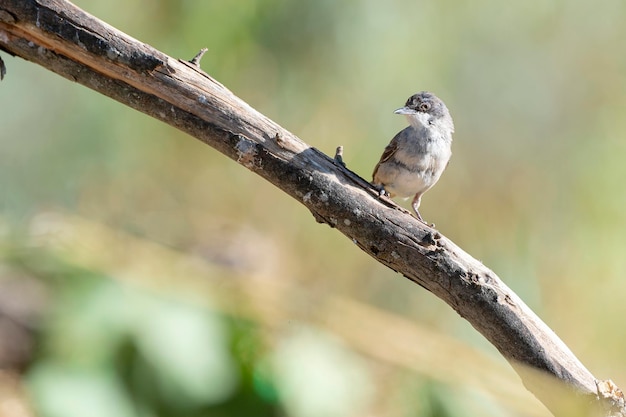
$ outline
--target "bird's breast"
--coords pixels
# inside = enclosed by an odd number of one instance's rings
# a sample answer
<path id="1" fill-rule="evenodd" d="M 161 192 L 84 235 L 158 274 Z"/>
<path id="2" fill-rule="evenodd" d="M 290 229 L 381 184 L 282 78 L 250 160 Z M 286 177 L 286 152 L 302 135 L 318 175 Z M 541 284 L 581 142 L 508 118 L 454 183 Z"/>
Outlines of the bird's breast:
<path id="1" fill-rule="evenodd" d="M 382 184 L 389 193 L 402 197 L 406 197 L 425 192 L 437 182 L 445 169 L 451 156 L 451 143 L 443 139 L 422 138 L 422 140 L 407 140 L 400 144 L 391 158 L 380 165 L 374 178 L 375 182 Z"/>

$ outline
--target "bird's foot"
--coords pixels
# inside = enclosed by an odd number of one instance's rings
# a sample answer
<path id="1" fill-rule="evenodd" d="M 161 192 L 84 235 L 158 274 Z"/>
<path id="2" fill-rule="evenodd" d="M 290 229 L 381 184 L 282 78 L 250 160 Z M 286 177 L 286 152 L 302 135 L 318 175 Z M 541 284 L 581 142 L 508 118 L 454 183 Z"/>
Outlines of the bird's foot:
<path id="1" fill-rule="evenodd" d="M 380 197 L 385 197 L 390 198 L 390 196 L 389 192 L 386 191 L 383 185 L 380 185 L 372 183 L 372 186 L 377 190 L 379 198 Z"/>
<path id="2" fill-rule="evenodd" d="M 427 226 L 432 227 L 430 228 L 435 228 L 435 224 L 434 223 L 430 223 L 430 224 L 423 219 L 421 215 L 417 209 L 414 209 L 414 211 L 418 220 Z"/>

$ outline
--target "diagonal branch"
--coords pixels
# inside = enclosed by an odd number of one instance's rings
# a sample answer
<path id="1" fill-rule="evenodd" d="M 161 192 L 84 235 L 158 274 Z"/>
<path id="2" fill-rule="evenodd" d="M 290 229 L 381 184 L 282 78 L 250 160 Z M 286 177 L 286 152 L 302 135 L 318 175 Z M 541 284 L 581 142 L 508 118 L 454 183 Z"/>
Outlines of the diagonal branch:
<path id="1" fill-rule="evenodd" d="M 426 226 L 390 201 L 381 199 L 368 182 L 301 140 L 252 108 L 222 85 L 200 70 L 196 63 L 174 59 L 128 36 L 63 0 L 1 0 L 0 5 L 0 49 L 33 62 L 184 131 L 211 146 L 278 187 L 308 208 L 316 220 L 337 229 L 379 262 L 400 273 L 442 299 L 486 337 L 516 369 L 529 389 L 557 415 L 565 415 L 572 411 L 545 389 L 545 375 L 549 375 L 564 383 L 585 404 L 602 403 L 605 415 L 626 415 L 622 392 L 609 381 L 597 381 L 568 348 L 494 273 L 434 229 Z"/>

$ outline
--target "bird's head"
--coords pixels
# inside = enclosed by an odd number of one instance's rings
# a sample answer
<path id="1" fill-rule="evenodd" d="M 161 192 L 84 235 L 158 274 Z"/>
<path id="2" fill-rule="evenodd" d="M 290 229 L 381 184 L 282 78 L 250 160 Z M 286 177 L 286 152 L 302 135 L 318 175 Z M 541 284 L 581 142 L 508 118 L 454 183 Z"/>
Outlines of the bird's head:
<path id="1" fill-rule="evenodd" d="M 410 124 L 417 128 L 421 127 L 425 128 L 436 127 L 448 129 L 452 132 L 454 128 L 451 116 L 445 104 L 436 96 L 429 92 L 423 91 L 409 97 L 404 107 L 402 107 L 394 111 L 395 114 L 401 114 L 405 116 Z"/>

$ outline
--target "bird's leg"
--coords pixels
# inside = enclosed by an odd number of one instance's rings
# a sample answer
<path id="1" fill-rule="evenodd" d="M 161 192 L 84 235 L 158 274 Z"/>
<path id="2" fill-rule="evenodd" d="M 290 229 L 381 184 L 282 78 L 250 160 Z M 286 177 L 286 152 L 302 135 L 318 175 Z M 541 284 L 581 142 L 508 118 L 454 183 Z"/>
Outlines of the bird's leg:
<path id="1" fill-rule="evenodd" d="M 418 210 L 419 207 L 421 202 L 421 195 L 420 193 L 416 194 L 412 202 L 412 207 L 418 219 L 419 220 L 423 223 L 427 225 L 429 225 L 422 217 Z"/>

